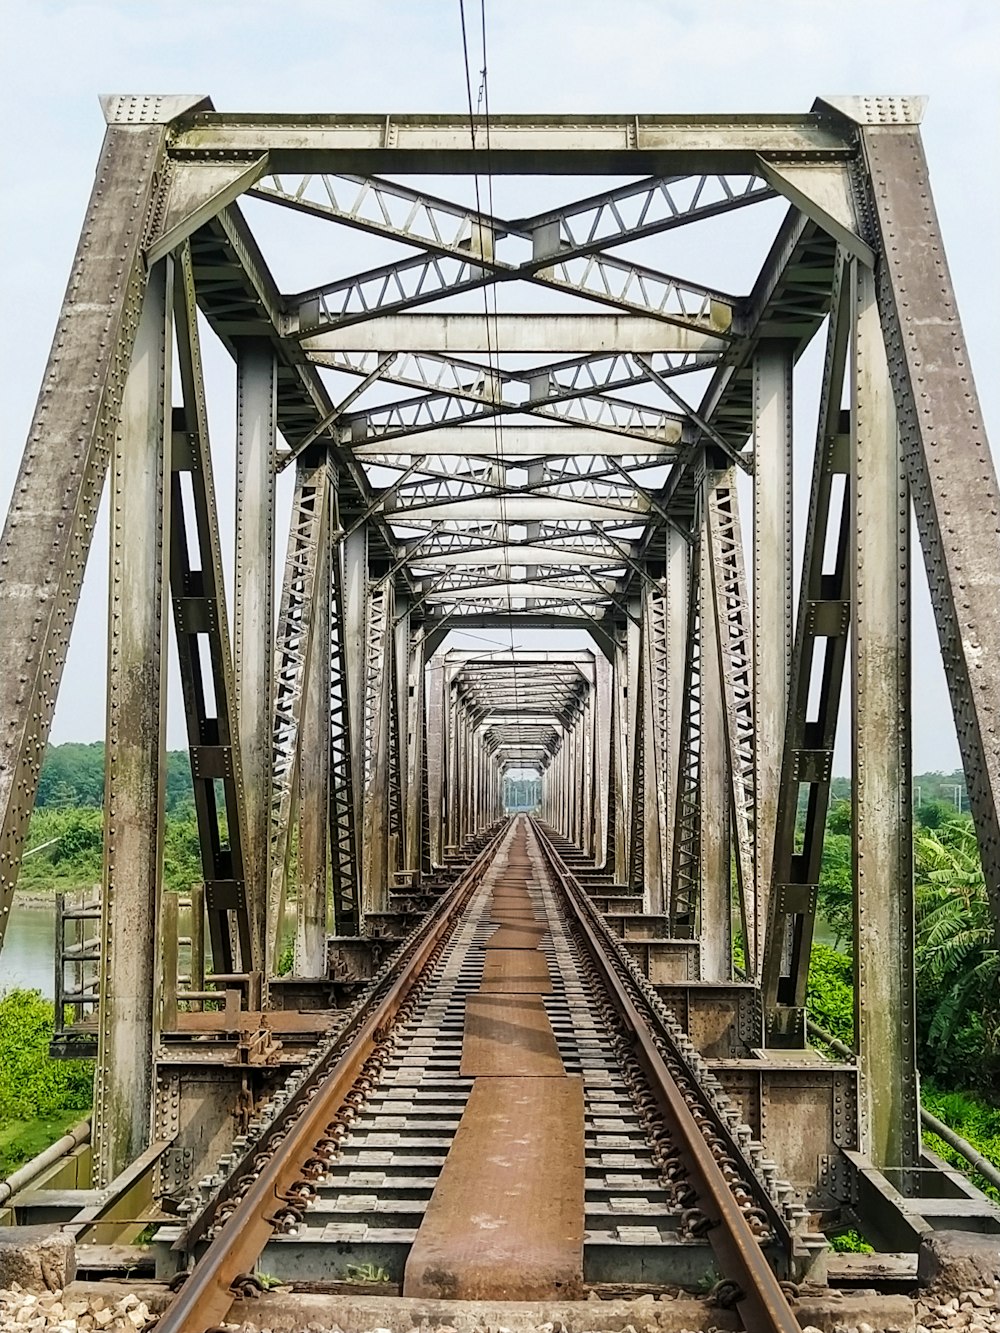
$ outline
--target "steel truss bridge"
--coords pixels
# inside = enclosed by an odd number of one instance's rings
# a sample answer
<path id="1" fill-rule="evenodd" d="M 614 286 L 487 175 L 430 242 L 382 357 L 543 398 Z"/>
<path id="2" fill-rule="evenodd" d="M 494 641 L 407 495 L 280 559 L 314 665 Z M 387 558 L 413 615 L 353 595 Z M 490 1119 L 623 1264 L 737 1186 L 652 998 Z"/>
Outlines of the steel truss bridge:
<path id="1" fill-rule="evenodd" d="M 78 1018 L 57 1036 L 66 1052 L 97 1049 L 93 1180 L 103 1186 L 148 1161 L 157 1192 L 183 1196 L 245 1129 L 295 1056 L 297 1036 L 357 996 L 498 819 L 511 773 L 540 774 L 541 818 L 597 886 L 607 919 L 802 1198 L 865 1205 L 917 1228 L 916 1176 L 932 1169 L 922 1148 L 915 1058 L 910 743 L 911 577 L 923 556 L 989 895 L 1000 920 L 1000 531 L 997 483 L 935 214 L 919 130 L 922 98 L 821 98 L 807 114 L 670 116 L 453 116 L 228 114 L 199 96 L 108 96 L 106 138 L 0 548 L 0 812 L 0 935 L 8 917 L 101 496 L 110 497 L 104 884 L 99 904 L 73 918 L 90 949 L 66 995 Z M 837 724 L 851 732 L 857 1019 L 854 1058 L 831 1064 L 809 1046 L 805 998 Z M 174 896 L 162 892 L 167 642 L 175 636 L 204 873 L 183 932 Z M 784 210 L 752 284 L 740 292 L 678 276 L 670 257 L 697 227 L 728 238 L 776 203 Z M 212 463 L 202 341 L 216 339 L 236 363 L 235 481 Z M 247 219 L 270 237 L 281 223 L 322 232 L 330 271 L 308 291 L 282 289 Z M 508 177 L 565 183 L 571 201 L 523 215 L 492 210 L 493 183 Z M 814 426 L 792 432 L 798 361 L 815 338 L 825 347 Z M 397 257 L 360 273 L 337 270 L 347 228 Z M 216 492 L 236 491 L 235 581 L 226 593 Z M 811 473 L 801 568 L 793 568 L 792 485 Z M 588 647 L 519 648 L 520 629 L 577 630 Z M 444 642 L 452 630 L 510 634 L 511 649 L 458 651 Z M 276 479 L 295 474 L 288 536 L 275 532 Z M 295 901 L 294 966 L 281 974 L 282 921 Z"/>

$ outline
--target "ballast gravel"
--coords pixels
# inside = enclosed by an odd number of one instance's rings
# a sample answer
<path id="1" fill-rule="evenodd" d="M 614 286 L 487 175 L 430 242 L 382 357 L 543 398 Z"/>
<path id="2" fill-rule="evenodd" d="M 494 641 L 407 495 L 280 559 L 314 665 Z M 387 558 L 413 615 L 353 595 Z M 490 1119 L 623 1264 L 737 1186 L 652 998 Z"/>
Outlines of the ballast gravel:
<path id="1" fill-rule="evenodd" d="M 13 1285 L 0 1291 L 0 1333 L 145 1333 L 155 1327 L 158 1316 L 135 1294 L 113 1297 L 57 1291 L 38 1294 Z M 801 1333 L 941 1333 L 946 1330 L 963 1330 L 967 1333 L 1000 1333 L 1000 1290 L 986 1286 L 941 1302 L 927 1296 L 914 1304 L 914 1320 L 889 1324 L 826 1322 L 823 1329 L 813 1324 L 804 1325 Z M 703 1325 L 680 1328 L 671 1323 L 672 1333 L 732 1333 L 732 1321 L 720 1328 L 710 1317 Z M 234 1333 L 274 1333 L 264 1322 L 246 1321 L 222 1325 Z M 336 1323 L 311 1321 L 297 1329 L 295 1333 L 345 1333 Z M 518 1333 L 566 1333 L 564 1324 L 548 1322 L 531 1326 L 519 1325 Z M 453 1326 L 425 1321 L 404 1333 L 459 1333 Z M 501 1325 L 477 1326 L 467 1333 L 513 1333 Z M 584 1333 L 604 1333 L 597 1309 L 593 1327 Z M 375 1327 L 351 1333 L 394 1333 L 387 1328 Z M 639 1333 L 632 1324 L 618 1329 L 618 1333 Z M 653 1316 L 648 1327 L 654 1328 L 660 1322 Z M 288 1325 L 282 1324 L 282 1333 L 288 1333 Z"/>

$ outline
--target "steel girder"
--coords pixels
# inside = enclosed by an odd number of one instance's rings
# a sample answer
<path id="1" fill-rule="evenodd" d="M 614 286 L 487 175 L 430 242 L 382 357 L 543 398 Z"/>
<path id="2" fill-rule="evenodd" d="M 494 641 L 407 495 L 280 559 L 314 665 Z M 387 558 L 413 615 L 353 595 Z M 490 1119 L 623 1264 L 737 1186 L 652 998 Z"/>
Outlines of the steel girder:
<path id="1" fill-rule="evenodd" d="M 162 260 L 150 273 L 124 391 L 112 457 L 108 653 L 104 860 L 98 1024 L 98 1075 L 95 1087 L 95 1176 L 102 1185 L 114 1177 L 148 1142 L 148 1108 L 151 1100 L 154 997 L 149 981 L 155 971 L 166 776 L 161 759 L 165 726 L 165 650 L 169 560 L 163 524 L 169 513 L 171 422 L 170 347 L 173 295 L 173 260 Z M 137 543 L 128 538 L 133 531 L 149 532 L 150 541 Z"/>
<path id="2" fill-rule="evenodd" d="M 0 546 L 3 632 L 0 636 L 0 688 L 2 692 L 3 758 L 0 762 L 0 936 L 8 917 L 99 504 L 117 428 L 147 281 L 142 252 L 165 191 L 166 123 L 108 128 L 44 379 Z"/>
<path id="3" fill-rule="evenodd" d="M 326 668 L 329 607 L 328 549 L 330 542 L 331 484 L 329 464 L 325 456 L 310 463 L 303 458 L 297 466 L 275 646 L 273 739 L 270 790 L 270 870 L 267 905 L 266 971 L 274 976 L 280 950 L 292 832 L 300 786 L 300 772 L 320 781 L 320 809 L 316 809 L 316 793 L 310 794 L 304 830 L 300 819 L 300 836 L 307 834 L 306 860 L 300 867 L 300 894 L 314 875 L 326 875 L 325 857 L 316 844 L 325 849 L 326 800 L 328 796 L 327 760 L 321 755 L 305 760 L 305 752 L 313 753 L 323 738 L 302 727 L 310 713 L 324 715 L 330 677 Z M 316 911 L 308 893 L 301 910 Z M 304 921 L 299 953 L 305 943 Z M 318 820 L 322 833 L 310 826 Z"/>
<path id="4" fill-rule="evenodd" d="M 230 643 L 224 586 L 222 553 L 209 438 L 207 406 L 197 326 L 197 308 L 189 246 L 179 248 L 174 309 L 182 406 L 174 409 L 171 444 L 170 539 L 170 578 L 176 638 L 200 840 L 210 941 L 215 972 L 232 973 L 238 960 L 247 970 L 263 966 L 264 883 L 255 884 L 245 870 L 250 807 L 237 719 L 237 683 Z M 239 944 L 238 956 L 233 949 L 234 936 Z M 220 791 L 224 808 L 217 808 Z"/>

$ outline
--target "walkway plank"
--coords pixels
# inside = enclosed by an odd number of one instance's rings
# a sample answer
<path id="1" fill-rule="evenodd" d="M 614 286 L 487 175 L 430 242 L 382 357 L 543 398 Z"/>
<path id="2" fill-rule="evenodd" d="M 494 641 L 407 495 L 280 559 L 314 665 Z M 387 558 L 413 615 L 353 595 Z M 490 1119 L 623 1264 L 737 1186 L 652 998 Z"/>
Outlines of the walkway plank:
<path id="1" fill-rule="evenodd" d="M 479 994 L 468 996 L 466 1003 L 464 1035 L 460 1073 L 462 1077 L 499 1076 L 553 1077 L 564 1075 L 565 1071 L 543 1002 L 538 995 Z"/>
<path id="2" fill-rule="evenodd" d="M 545 925 L 509 924 L 499 924 L 496 931 L 483 943 L 483 947 L 490 949 L 536 949 L 549 928 Z"/>
<path id="3" fill-rule="evenodd" d="M 551 976 L 545 956 L 538 949 L 487 949 L 480 992 L 547 994 L 552 992 Z"/>
<path id="4" fill-rule="evenodd" d="M 404 1273 L 403 1296 L 455 1300 L 521 1300 L 578 1299 L 582 1297 L 584 1220 L 584 1107 L 582 1083 L 578 1076 L 547 1078 L 488 1078 L 476 1082 L 409 1255 Z"/>

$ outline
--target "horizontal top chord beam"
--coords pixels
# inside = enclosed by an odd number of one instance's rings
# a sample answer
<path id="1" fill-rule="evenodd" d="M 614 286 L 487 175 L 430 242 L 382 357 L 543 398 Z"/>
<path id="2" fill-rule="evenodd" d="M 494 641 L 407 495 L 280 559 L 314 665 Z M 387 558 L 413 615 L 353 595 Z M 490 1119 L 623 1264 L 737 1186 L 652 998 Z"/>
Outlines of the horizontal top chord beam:
<path id="1" fill-rule="evenodd" d="M 814 112 L 805 114 L 658 116 L 642 115 L 490 116 L 490 169 L 493 174 L 638 174 L 665 175 L 706 170 L 753 171 L 758 156 L 795 160 L 844 159 L 856 154 L 856 140 L 852 125 L 834 116 Z M 173 134 L 169 152 L 177 158 L 226 158 L 269 152 L 272 172 L 321 171 L 372 173 L 472 173 L 485 171 L 485 120 L 477 117 L 478 149 L 471 147 L 469 118 L 464 115 L 401 115 L 351 114 L 333 115 L 241 114 L 210 112 L 197 114 Z"/>
<path id="2" fill-rule="evenodd" d="M 730 341 L 707 332 L 638 315 L 596 314 L 503 314 L 491 316 L 487 325 L 482 313 L 379 315 L 365 322 L 328 329 L 300 340 L 305 353 L 344 351 L 448 353 L 479 353 L 500 350 L 504 354 L 562 352 L 592 355 L 602 351 L 635 353 L 676 352 L 725 352 Z"/>

